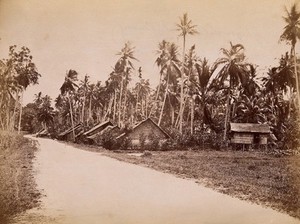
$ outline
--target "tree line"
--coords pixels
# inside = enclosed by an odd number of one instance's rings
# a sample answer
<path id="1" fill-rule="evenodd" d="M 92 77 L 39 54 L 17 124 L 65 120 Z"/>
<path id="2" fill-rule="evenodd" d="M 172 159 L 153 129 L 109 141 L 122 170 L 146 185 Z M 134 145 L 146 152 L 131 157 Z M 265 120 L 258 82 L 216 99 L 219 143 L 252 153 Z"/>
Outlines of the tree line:
<path id="1" fill-rule="evenodd" d="M 55 100 L 55 110 L 52 106 L 51 98 L 40 93 L 36 94 L 34 102 L 25 106 L 23 113 L 21 103 L 22 93 L 29 85 L 37 83 L 40 76 L 32 60 L 29 49 L 24 47 L 17 53 L 16 46 L 10 47 L 9 59 L 1 61 L 1 93 L 0 99 L 1 115 L 0 128 L 10 130 L 16 129 L 16 122 L 26 130 L 33 132 L 42 127 L 57 133 L 68 128 L 73 127 L 80 122 L 87 128 L 95 124 L 109 119 L 121 128 L 128 129 L 138 122 L 149 117 L 153 119 L 172 134 L 179 136 L 192 136 L 205 132 L 216 133 L 226 142 L 229 122 L 257 123 L 266 123 L 270 125 L 278 140 L 284 143 L 291 134 L 288 125 L 297 124 L 300 101 L 297 60 L 295 46 L 300 37 L 300 14 L 295 3 L 290 9 L 286 9 L 284 20 L 285 26 L 279 39 L 285 42 L 291 46 L 291 50 L 282 55 L 277 66 L 270 68 L 266 74 L 259 74 L 256 66 L 246 61 L 245 49 L 243 45 L 238 43 L 232 43 L 226 48 L 221 49 L 222 56 L 212 63 L 205 58 L 200 58 L 196 52 L 196 44 L 186 50 L 186 43 L 190 35 L 198 34 L 197 26 L 188 18 L 188 14 L 184 14 L 177 25 L 178 34 L 182 39 L 182 46 L 178 46 L 174 43 L 164 40 L 159 43 L 157 49 L 157 57 L 155 62 L 159 69 L 159 83 L 155 89 L 151 89 L 149 79 L 144 78 L 142 67 L 136 68 L 135 64 L 138 60 L 135 56 L 134 48 L 129 41 L 124 46 L 117 54 L 118 58 L 105 82 L 92 83 L 86 74 L 81 80 L 78 73 L 72 69 L 68 70 L 65 75 L 65 79 L 60 88 L 60 93 Z M 130 84 L 134 76 L 138 80 L 133 88 Z M 298 125 L 294 125 L 295 129 L 299 129 Z"/>

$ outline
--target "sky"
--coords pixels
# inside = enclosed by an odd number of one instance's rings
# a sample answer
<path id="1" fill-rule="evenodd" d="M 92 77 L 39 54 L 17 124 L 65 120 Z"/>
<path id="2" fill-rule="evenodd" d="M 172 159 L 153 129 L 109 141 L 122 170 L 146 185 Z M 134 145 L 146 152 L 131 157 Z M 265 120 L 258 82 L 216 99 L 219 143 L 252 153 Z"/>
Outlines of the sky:
<path id="1" fill-rule="evenodd" d="M 159 76 L 158 69 L 154 62 L 157 56 L 156 51 L 159 42 L 163 40 L 174 42 L 182 48 L 182 39 L 176 30 L 176 24 L 185 12 L 197 27 L 199 34 L 187 37 L 187 48 L 195 44 L 197 53 L 201 58 L 206 57 L 211 64 L 219 57 L 221 57 L 220 48 L 228 48 L 230 42 L 243 44 L 248 62 L 258 65 L 258 71 L 263 72 L 271 66 L 277 65 L 279 57 L 291 48 L 284 43 L 278 41 L 285 25 L 282 17 L 285 13 L 285 6 L 290 7 L 295 1 L 299 4 L 300 0 L 183 0 L 83 0 L 0 0 L 0 59 L 7 58 L 9 46 L 16 45 L 20 48 L 24 46 L 29 48 L 39 73 L 43 76 L 39 79 L 39 85 L 29 87 L 24 94 L 24 105 L 33 100 L 35 94 L 41 91 L 55 99 L 58 95 L 67 70 L 74 69 L 79 73 L 79 78 L 83 78 L 87 73 L 93 82 L 106 80 L 118 58 L 117 54 L 128 40 L 135 48 L 134 56 L 139 60 L 133 62 L 136 68 L 142 67 L 144 78 L 150 79 L 150 83 L 154 87 L 158 82 Z M 133 73 L 133 77 L 137 76 L 137 71 Z M 295 51 L 299 52 L 299 44 Z"/>

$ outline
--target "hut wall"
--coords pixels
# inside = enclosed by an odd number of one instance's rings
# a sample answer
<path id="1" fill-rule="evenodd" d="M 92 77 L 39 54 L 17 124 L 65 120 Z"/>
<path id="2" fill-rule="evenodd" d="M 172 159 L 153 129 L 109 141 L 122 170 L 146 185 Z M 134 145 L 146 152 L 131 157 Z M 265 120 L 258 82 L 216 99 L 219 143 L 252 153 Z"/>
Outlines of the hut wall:
<path id="1" fill-rule="evenodd" d="M 160 141 L 163 140 L 167 139 L 166 138 L 165 134 L 156 126 L 151 122 L 149 121 L 147 121 L 142 124 L 134 129 L 131 133 L 128 134 L 128 137 L 132 140 L 132 144 L 135 145 L 141 144 L 140 143 L 140 139 L 142 135 L 145 137 L 145 144 L 150 143 L 151 139 L 155 138 L 156 139 Z"/>
<path id="2" fill-rule="evenodd" d="M 254 140 L 254 135 L 250 133 L 233 133 L 233 137 L 231 139 L 231 143 L 242 144 L 253 144 Z"/>
<path id="3" fill-rule="evenodd" d="M 264 145 L 267 144 L 267 136 L 266 134 L 254 133 L 234 133 L 232 138 L 231 139 L 231 143 L 242 144 L 260 144 Z M 254 142 L 256 141 L 255 138 L 258 138 L 258 142 Z"/>

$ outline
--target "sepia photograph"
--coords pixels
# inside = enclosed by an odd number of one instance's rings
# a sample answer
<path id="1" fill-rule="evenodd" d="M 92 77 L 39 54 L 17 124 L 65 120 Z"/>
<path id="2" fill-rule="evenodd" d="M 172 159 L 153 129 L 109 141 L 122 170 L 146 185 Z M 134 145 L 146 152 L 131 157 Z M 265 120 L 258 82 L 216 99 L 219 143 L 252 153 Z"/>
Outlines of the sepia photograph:
<path id="1" fill-rule="evenodd" d="M 0 0 L 0 224 L 300 224 L 300 0 Z"/>

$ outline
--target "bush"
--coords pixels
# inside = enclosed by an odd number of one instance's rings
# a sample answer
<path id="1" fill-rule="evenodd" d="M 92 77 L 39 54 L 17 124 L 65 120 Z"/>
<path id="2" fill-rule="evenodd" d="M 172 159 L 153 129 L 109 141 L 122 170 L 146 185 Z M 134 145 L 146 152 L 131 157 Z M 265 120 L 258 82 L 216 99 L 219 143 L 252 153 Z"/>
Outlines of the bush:
<path id="1" fill-rule="evenodd" d="M 120 143 L 119 142 L 114 146 L 120 149 L 121 150 L 131 150 L 133 148 L 131 139 L 127 137 L 125 137 L 125 139 L 124 137 Z"/>
<path id="2" fill-rule="evenodd" d="M 282 148 L 285 150 L 290 150 L 294 152 L 300 152 L 300 137 L 299 139 L 300 133 L 300 121 L 299 116 L 295 115 L 297 114 L 295 112 L 288 120 L 286 126 L 287 127 L 288 127 L 285 132 L 282 141 Z"/>

